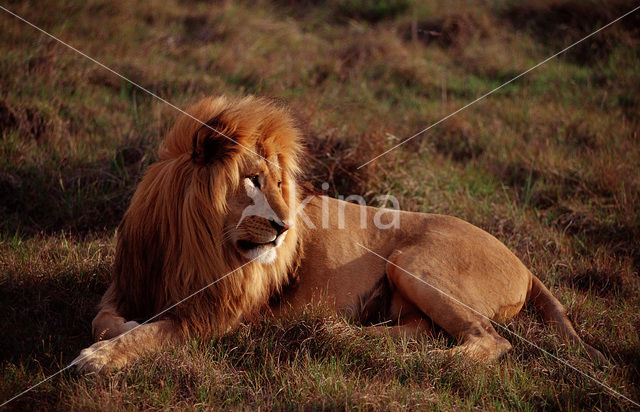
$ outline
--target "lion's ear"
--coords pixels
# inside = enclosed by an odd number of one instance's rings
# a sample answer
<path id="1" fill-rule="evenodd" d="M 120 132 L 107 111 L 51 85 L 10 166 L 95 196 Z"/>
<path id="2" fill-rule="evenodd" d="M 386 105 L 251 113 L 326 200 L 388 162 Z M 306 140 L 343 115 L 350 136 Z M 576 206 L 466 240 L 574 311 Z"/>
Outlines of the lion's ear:
<path id="1" fill-rule="evenodd" d="M 233 148 L 236 144 L 229 135 L 224 124 L 221 123 L 218 118 L 214 118 L 203 124 L 193 136 L 193 146 L 192 159 L 194 163 L 209 164 L 217 160 L 221 160 L 226 157 L 232 154 Z"/>

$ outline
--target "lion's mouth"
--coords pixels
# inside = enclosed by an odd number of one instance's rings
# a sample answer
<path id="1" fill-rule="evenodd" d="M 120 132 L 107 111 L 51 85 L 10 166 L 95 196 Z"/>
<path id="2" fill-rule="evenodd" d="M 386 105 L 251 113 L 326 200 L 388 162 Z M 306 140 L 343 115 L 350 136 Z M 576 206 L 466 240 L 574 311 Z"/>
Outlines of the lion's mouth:
<path id="1" fill-rule="evenodd" d="M 242 240 L 242 239 L 237 241 L 237 244 L 240 249 L 246 251 L 258 248 L 265 246 L 271 246 L 275 247 L 276 245 L 276 240 L 271 241 L 262 243 L 249 241 L 247 240 Z"/>

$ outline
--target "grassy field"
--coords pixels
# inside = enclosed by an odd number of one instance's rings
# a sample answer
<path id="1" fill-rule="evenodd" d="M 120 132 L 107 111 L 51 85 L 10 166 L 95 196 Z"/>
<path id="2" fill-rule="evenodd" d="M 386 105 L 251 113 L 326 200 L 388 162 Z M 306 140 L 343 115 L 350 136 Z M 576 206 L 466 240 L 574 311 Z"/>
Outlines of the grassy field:
<path id="1" fill-rule="evenodd" d="M 478 2 L 434 0 L 339 0 L 217 1 L 210 4 L 192 1 L 83 1 L 5 2 L 8 8 L 180 107 L 209 94 L 243 95 L 250 93 L 284 99 L 304 124 L 309 154 L 307 176 L 317 188 L 329 181 L 331 194 L 395 195 L 403 209 L 456 215 L 481 227 L 505 242 L 566 306 L 578 333 L 612 360 L 612 367 L 597 366 L 562 343 L 533 311 L 526 310 L 505 326 L 636 401 L 640 401 L 640 54 L 640 10 L 363 169 L 356 167 L 636 6 L 637 1 L 555 0 Z M 155 148 L 178 112 L 0 10 L 0 403 L 68 364 L 90 341 L 90 322 L 108 282 L 115 244 L 114 230 L 145 167 L 156 158 Z M 210 408 L 315 409 L 631 409 L 634 405 L 502 330 L 515 349 L 495 364 L 485 366 L 428 354 L 455 344 L 444 334 L 415 341 L 367 336 L 359 327 L 312 307 L 304 317 L 253 324 L 212 342 L 192 342 L 146 357 L 128 369 L 103 378 L 64 372 L 9 404 L 8 409 L 206 409 Z"/>

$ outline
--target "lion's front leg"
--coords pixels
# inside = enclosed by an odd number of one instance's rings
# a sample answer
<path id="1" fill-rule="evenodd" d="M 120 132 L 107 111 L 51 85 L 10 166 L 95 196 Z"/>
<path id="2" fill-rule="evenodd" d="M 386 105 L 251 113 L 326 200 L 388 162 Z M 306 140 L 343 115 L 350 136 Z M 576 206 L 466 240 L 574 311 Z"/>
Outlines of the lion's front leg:
<path id="1" fill-rule="evenodd" d="M 180 335 L 174 324 L 168 319 L 134 327 L 120 335 L 110 339 L 100 341 L 81 351 L 79 356 L 71 362 L 76 365 L 81 372 L 99 372 L 104 370 L 120 368 L 133 361 L 144 353 L 156 350 L 166 343 L 179 340 Z"/>

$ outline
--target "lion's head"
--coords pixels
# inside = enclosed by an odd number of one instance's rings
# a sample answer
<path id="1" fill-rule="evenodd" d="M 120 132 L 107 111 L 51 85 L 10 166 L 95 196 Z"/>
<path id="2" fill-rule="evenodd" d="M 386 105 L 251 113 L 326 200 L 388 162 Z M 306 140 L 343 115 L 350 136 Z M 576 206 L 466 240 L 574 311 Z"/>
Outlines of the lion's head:
<path id="1" fill-rule="evenodd" d="M 138 186 L 119 229 L 112 289 L 121 312 L 126 318 L 145 319 L 217 280 L 218 282 L 173 309 L 170 314 L 190 332 L 206 334 L 226 331 L 268 301 L 269 296 L 283 285 L 299 255 L 298 226 L 295 217 L 298 196 L 295 185 L 301 148 L 299 133 L 286 109 L 268 100 L 249 97 L 243 99 L 207 98 L 189 108 L 166 136 L 159 150 L 160 160 L 150 166 Z"/>

